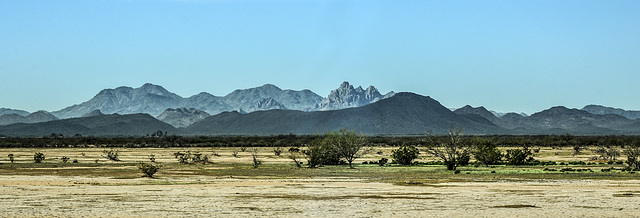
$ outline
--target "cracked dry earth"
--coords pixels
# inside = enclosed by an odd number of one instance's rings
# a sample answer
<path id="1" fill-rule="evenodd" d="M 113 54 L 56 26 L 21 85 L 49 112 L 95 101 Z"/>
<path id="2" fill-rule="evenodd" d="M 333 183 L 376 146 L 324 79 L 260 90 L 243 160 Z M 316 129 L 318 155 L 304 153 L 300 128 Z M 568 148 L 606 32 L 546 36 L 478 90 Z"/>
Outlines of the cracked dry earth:
<path id="1" fill-rule="evenodd" d="M 364 182 L 356 179 L 334 178 L 285 179 L 233 178 L 200 177 L 152 179 L 144 178 L 134 179 L 40 176 L 0 176 L 0 215 L 4 217 L 48 217 L 52 216 L 75 217 L 180 217 L 191 216 L 224 217 L 307 217 L 423 217 L 427 216 L 454 217 L 640 217 L 640 180 L 615 181 L 609 180 L 558 180 L 471 182 L 456 182 L 429 184 L 397 184 Z"/>

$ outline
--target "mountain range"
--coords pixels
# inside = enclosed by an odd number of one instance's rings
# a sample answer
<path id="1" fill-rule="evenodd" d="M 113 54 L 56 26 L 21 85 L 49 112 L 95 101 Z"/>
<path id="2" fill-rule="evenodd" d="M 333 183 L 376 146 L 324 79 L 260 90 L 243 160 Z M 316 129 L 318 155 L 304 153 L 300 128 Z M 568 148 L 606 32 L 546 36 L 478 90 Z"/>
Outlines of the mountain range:
<path id="1" fill-rule="evenodd" d="M 615 134 L 640 134 L 640 112 L 593 105 L 589 105 L 580 110 L 558 106 L 531 115 L 512 113 L 497 113 L 482 107 L 465 106 L 453 111 L 443 106 L 433 98 L 412 93 L 400 93 L 390 92 L 383 95 L 373 86 L 364 89 L 345 82 L 324 98 L 308 90 L 297 91 L 280 89 L 274 85 L 268 84 L 254 88 L 236 90 L 224 96 L 215 96 L 205 92 L 186 98 L 170 92 L 158 85 L 146 84 L 138 88 L 122 87 L 103 90 L 88 101 L 53 112 L 40 111 L 30 114 L 25 111 L 3 108 L 0 111 L 0 135 L 35 136 L 53 133 L 92 135 L 143 135 L 160 130 L 174 134 L 197 135 L 217 135 L 240 134 L 259 135 L 282 134 L 313 134 L 336 130 L 344 127 L 366 134 L 391 134 L 396 135 L 434 133 L 443 133 L 452 128 L 459 128 L 470 134 Z"/>

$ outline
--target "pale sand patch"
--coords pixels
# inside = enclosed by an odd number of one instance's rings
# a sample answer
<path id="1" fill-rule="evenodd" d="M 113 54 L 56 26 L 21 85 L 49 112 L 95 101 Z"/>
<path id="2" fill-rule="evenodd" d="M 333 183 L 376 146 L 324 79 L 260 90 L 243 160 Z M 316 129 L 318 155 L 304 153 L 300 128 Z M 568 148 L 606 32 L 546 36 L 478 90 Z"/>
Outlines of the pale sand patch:
<path id="1" fill-rule="evenodd" d="M 187 178 L 133 179 L 123 179 L 76 177 L 37 176 L 0 176 L 0 216 L 7 217 L 60 216 L 69 217 L 154 217 L 177 216 L 238 217 L 272 216 L 281 217 L 422 217 L 429 216 L 446 217 L 635 217 L 640 216 L 640 180 L 617 181 L 603 180 L 554 180 L 475 182 L 454 182 L 433 184 L 399 185 L 384 183 L 370 183 L 355 179 L 336 178 L 284 179 L 265 179 L 192 176 Z"/>

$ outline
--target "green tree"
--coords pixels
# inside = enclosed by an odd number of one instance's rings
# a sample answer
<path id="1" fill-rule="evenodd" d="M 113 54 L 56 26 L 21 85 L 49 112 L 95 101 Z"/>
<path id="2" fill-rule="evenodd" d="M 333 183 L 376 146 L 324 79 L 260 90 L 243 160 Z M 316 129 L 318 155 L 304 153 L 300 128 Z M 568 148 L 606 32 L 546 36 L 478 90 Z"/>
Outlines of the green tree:
<path id="1" fill-rule="evenodd" d="M 471 153 L 474 149 L 475 146 L 471 143 L 463 142 L 463 131 L 458 129 L 450 130 L 449 129 L 447 137 L 435 137 L 429 133 L 428 137 L 431 143 L 427 144 L 426 148 L 426 152 L 442 160 L 446 166 L 448 170 L 456 170 L 458 166 L 461 166 L 467 164 Z"/>
<path id="2" fill-rule="evenodd" d="M 534 161 L 531 150 L 529 150 L 529 148 L 525 146 L 521 149 L 511 149 L 507 150 L 505 155 L 504 157 L 507 162 L 508 165 L 525 165 L 533 161 Z"/>
<path id="3" fill-rule="evenodd" d="M 366 139 L 362 136 L 352 131 L 348 131 L 347 129 L 340 129 L 339 131 L 326 133 L 322 143 L 324 144 L 335 147 L 336 151 L 340 158 L 344 158 L 348 163 L 350 168 L 353 168 L 352 163 L 354 160 L 361 157 L 369 152 L 369 149 L 365 148 L 366 143 Z"/>
<path id="4" fill-rule="evenodd" d="M 623 152 L 627 157 L 627 163 L 631 168 L 636 169 L 640 169 L 640 146 L 636 145 L 627 146 Z"/>
<path id="5" fill-rule="evenodd" d="M 474 156 L 477 161 L 488 167 L 489 165 L 496 164 L 501 160 L 503 155 L 496 145 L 493 144 L 486 140 L 485 140 L 480 139 L 476 140 L 476 147 L 473 153 Z"/>

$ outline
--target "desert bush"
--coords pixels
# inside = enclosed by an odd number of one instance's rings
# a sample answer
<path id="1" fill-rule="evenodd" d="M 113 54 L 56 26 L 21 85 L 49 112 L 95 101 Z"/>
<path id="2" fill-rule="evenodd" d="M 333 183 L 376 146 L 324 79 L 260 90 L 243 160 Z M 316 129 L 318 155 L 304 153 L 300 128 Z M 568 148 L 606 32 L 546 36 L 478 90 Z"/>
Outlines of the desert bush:
<path id="1" fill-rule="evenodd" d="M 247 147 L 242 147 L 239 149 L 243 152 L 245 152 L 247 149 Z"/>
<path id="2" fill-rule="evenodd" d="M 161 168 L 162 167 L 158 164 L 152 163 L 148 163 L 140 162 L 137 166 L 140 171 L 145 175 L 142 176 L 152 178 L 154 174 L 158 172 Z"/>
<path id="3" fill-rule="evenodd" d="M 103 150 L 104 157 L 110 160 L 115 161 L 120 161 L 119 156 L 119 151 L 114 149 L 109 149 L 111 150 Z"/>
<path id="4" fill-rule="evenodd" d="M 65 156 L 64 155 L 61 159 L 63 163 L 67 163 L 70 158 Z"/>
<path id="5" fill-rule="evenodd" d="M 381 155 L 385 154 L 384 153 L 383 151 L 377 151 L 376 154 Z"/>
<path id="6" fill-rule="evenodd" d="M 34 155 L 34 162 L 37 163 L 41 163 L 44 159 L 45 161 L 45 156 L 44 154 L 40 152 L 36 152 Z"/>
<path id="7" fill-rule="evenodd" d="M 258 168 L 262 163 L 262 160 L 258 159 L 258 150 L 256 149 L 254 149 L 252 153 L 253 166 L 254 168 Z"/>
<path id="8" fill-rule="evenodd" d="M 387 158 L 381 158 L 377 163 L 379 164 L 377 165 L 383 166 L 387 164 L 388 160 Z"/>
<path id="9" fill-rule="evenodd" d="M 204 155 L 198 152 L 191 153 L 193 152 L 190 151 L 184 151 L 180 152 L 175 152 L 173 156 L 177 159 L 179 163 L 185 164 L 189 164 L 200 163 L 205 164 L 210 163 L 210 161 L 208 155 Z"/>
<path id="10" fill-rule="evenodd" d="M 151 162 L 155 162 L 156 161 L 155 154 L 151 154 L 150 153 L 149 158 Z"/>
<path id="11" fill-rule="evenodd" d="M 476 160 L 481 163 L 485 166 L 487 167 L 490 165 L 497 164 L 502 158 L 502 152 L 496 147 L 498 146 L 488 143 L 479 143 L 473 152 L 473 154 Z"/>
<path id="12" fill-rule="evenodd" d="M 232 150 L 232 156 L 237 158 L 238 156 L 238 151 L 234 150 L 233 152 Z"/>
<path id="13" fill-rule="evenodd" d="M 11 163 L 14 163 L 14 155 L 12 154 L 8 154 L 8 157 Z"/>
<path id="14" fill-rule="evenodd" d="M 78 163 L 78 161 L 79 160 L 75 159 L 71 162 L 74 163 Z"/>
<path id="15" fill-rule="evenodd" d="M 410 145 L 408 146 L 403 146 L 398 149 L 392 151 L 392 153 L 391 157 L 392 157 L 394 162 L 399 164 L 406 165 L 410 165 L 414 159 L 418 158 L 419 150 L 414 146 Z"/>
<path id="16" fill-rule="evenodd" d="M 280 147 L 277 147 L 273 149 L 273 151 L 276 156 L 280 156 L 283 151 L 284 150 Z"/>

